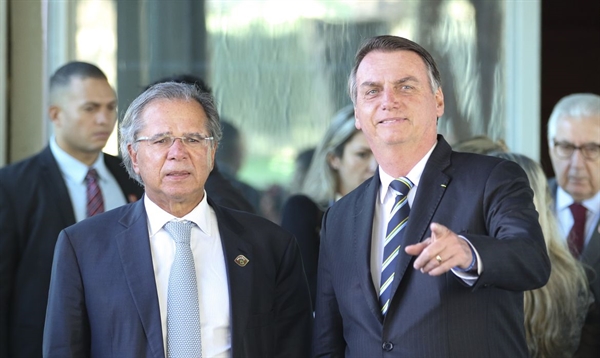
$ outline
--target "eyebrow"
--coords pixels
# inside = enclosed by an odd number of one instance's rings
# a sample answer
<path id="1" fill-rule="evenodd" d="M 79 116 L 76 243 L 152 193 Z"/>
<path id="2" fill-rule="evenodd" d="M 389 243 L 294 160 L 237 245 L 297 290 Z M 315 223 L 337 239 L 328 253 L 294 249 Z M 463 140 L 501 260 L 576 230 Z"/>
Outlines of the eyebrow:
<path id="1" fill-rule="evenodd" d="M 393 82 L 394 85 L 405 84 L 403 83 L 412 82 L 419 82 L 417 78 L 413 76 L 407 76 Z M 362 87 L 374 87 L 381 86 L 381 82 L 369 81 L 365 81 L 359 86 Z"/>
<path id="2" fill-rule="evenodd" d="M 87 101 L 83 102 L 82 106 L 91 105 L 96 106 L 100 106 L 105 105 L 102 103 L 101 103 L 93 101 Z M 112 105 L 117 106 L 118 104 L 118 100 L 116 99 L 112 101 L 105 104 L 107 105 L 109 106 Z"/>
<path id="3" fill-rule="evenodd" d="M 174 136 L 172 132 L 170 131 L 166 131 L 168 132 L 164 132 L 158 133 L 150 136 L 148 137 L 152 139 L 157 138 L 165 136 Z M 204 137 L 202 138 L 211 136 L 210 135 L 206 135 L 198 132 L 189 132 L 187 133 L 183 133 L 182 136 L 193 136 Z"/>

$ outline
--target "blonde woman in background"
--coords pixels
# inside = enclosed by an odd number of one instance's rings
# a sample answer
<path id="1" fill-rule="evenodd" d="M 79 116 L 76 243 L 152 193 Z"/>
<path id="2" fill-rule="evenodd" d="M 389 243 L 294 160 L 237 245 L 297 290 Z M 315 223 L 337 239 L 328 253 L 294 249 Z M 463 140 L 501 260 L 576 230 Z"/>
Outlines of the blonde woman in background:
<path id="1" fill-rule="evenodd" d="M 552 270 L 549 281 L 544 287 L 524 293 L 525 328 L 528 347 L 532 357 L 573 357 L 582 342 L 582 331 L 586 315 L 593 301 L 593 297 L 589 291 L 586 275 L 582 264 L 571 255 L 564 241 L 560 237 L 556 219 L 552 211 L 552 199 L 545 174 L 539 164 L 526 156 L 518 154 L 497 152 L 490 155 L 510 160 L 517 163 L 525 170 L 534 194 L 534 203 L 539 214 L 539 220 L 544 236 L 552 266 Z"/>
<path id="2" fill-rule="evenodd" d="M 308 280 L 314 307 L 314 301 L 316 290 L 316 278 L 320 239 L 319 233 L 323 214 L 326 209 L 337 200 L 351 191 L 374 174 L 377 165 L 370 148 L 362 132 L 355 128 L 354 110 L 352 106 L 346 106 L 335 114 L 327 131 L 317 147 L 299 193 L 290 197 L 283 206 L 281 226 L 292 233 L 296 237 L 302 256 L 305 272 Z"/>

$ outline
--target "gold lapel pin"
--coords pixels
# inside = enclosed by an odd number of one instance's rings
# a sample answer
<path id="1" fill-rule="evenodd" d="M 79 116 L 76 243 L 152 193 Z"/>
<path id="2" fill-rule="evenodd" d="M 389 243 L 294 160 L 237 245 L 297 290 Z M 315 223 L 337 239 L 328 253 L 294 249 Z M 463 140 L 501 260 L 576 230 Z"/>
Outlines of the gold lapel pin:
<path id="1" fill-rule="evenodd" d="M 446 184 L 441 184 L 441 187 L 446 188 L 447 187 Z"/>
<path id="2" fill-rule="evenodd" d="M 239 255 L 235 258 L 234 262 L 240 266 L 240 267 L 244 267 L 248 264 L 250 260 L 243 255 Z"/>

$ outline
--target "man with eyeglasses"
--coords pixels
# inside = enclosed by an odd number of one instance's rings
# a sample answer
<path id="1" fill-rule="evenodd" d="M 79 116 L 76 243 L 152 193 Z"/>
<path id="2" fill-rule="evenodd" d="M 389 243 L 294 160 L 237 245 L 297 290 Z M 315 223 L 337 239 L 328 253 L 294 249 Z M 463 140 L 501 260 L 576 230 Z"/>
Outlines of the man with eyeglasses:
<path id="1" fill-rule="evenodd" d="M 550 180 L 550 185 L 555 202 L 555 210 L 564 237 L 572 254 L 587 266 L 591 290 L 595 297 L 595 303 L 588 316 L 580 347 L 587 350 L 579 353 L 584 356 L 590 355 L 597 356 L 600 350 L 600 313 L 600 146 L 600 96 L 588 93 L 568 95 L 560 100 L 555 106 L 548 122 L 548 139 L 550 156 L 556 177 Z"/>
<path id="2" fill-rule="evenodd" d="M 63 230 L 58 237 L 51 280 L 43 349 L 45 357 L 276 357 L 305 357 L 309 355 L 312 315 L 311 301 L 297 245 L 293 236 L 268 220 L 252 214 L 219 206 L 206 193 L 204 186 L 214 164 L 215 152 L 221 136 L 219 117 L 212 96 L 193 85 L 169 82 L 153 85 L 132 102 L 125 115 L 120 128 L 120 145 L 129 175 L 145 186 L 145 194 L 142 200 L 105 213 Z"/>
<path id="3" fill-rule="evenodd" d="M 55 129 L 47 146 L 40 152 L 17 163 L 12 164 L 0 169 L 0 357 L 22 357 L 33 358 L 42 356 L 42 339 L 54 247 L 60 230 L 85 218 L 139 199 L 143 192 L 142 187 L 130 178 L 122 166 L 120 159 L 102 152 L 117 120 L 117 98 L 104 73 L 93 64 L 75 61 L 62 66 L 50 77 L 48 115 Z"/>

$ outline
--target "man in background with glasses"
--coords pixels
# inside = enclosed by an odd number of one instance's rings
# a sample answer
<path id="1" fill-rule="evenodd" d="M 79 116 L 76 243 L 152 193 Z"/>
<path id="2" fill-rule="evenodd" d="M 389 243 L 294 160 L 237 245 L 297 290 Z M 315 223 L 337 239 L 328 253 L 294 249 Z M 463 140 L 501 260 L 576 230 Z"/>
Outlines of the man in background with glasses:
<path id="1" fill-rule="evenodd" d="M 42 339 L 54 247 L 60 230 L 88 217 L 138 199 L 143 193 L 142 187 L 129 177 L 121 164 L 121 159 L 102 152 L 117 120 L 117 98 L 104 73 L 94 65 L 82 62 L 69 62 L 57 70 L 50 79 L 48 115 L 53 124 L 54 132 L 47 147 L 38 154 L 0 170 L 0 357 L 22 357 L 33 358 L 42 356 Z"/>
<path id="2" fill-rule="evenodd" d="M 590 288 L 595 298 L 595 303 L 587 319 L 580 346 L 593 351 L 579 352 L 582 356 L 596 356 L 600 349 L 600 309 L 600 105 L 600 96 L 588 93 L 566 95 L 555 106 L 548 122 L 548 139 L 550 156 L 556 177 L 550 180 L 550 186 L 555 202 L 555 209 L 562 231 L 571 253 L 585 264 L 590 282 Z M 586 343 L 586 336 L 591 338 Z"/>
<path id="3" fill-rule="evenodd" d="M 170 82 L 153 85 L 132 102 L 125 115 L 120 128 L 120 145 L 128 173 L 145 187 L 145 196 L 140 201 L 108 212 L 63 230 L 58 238 L 51 280 L 43 347 L 45 357 L 209 357 L 305 357 L 309 355 L 312 314 L 311 302 L 299 252 L 294 237 L 270 221 L 252 214 L 219 206 L 206 194 L 204 187 L 214 163 L 215 154 L 221 135 L 219 116 L 212 96 L 193 85 Z"/>

